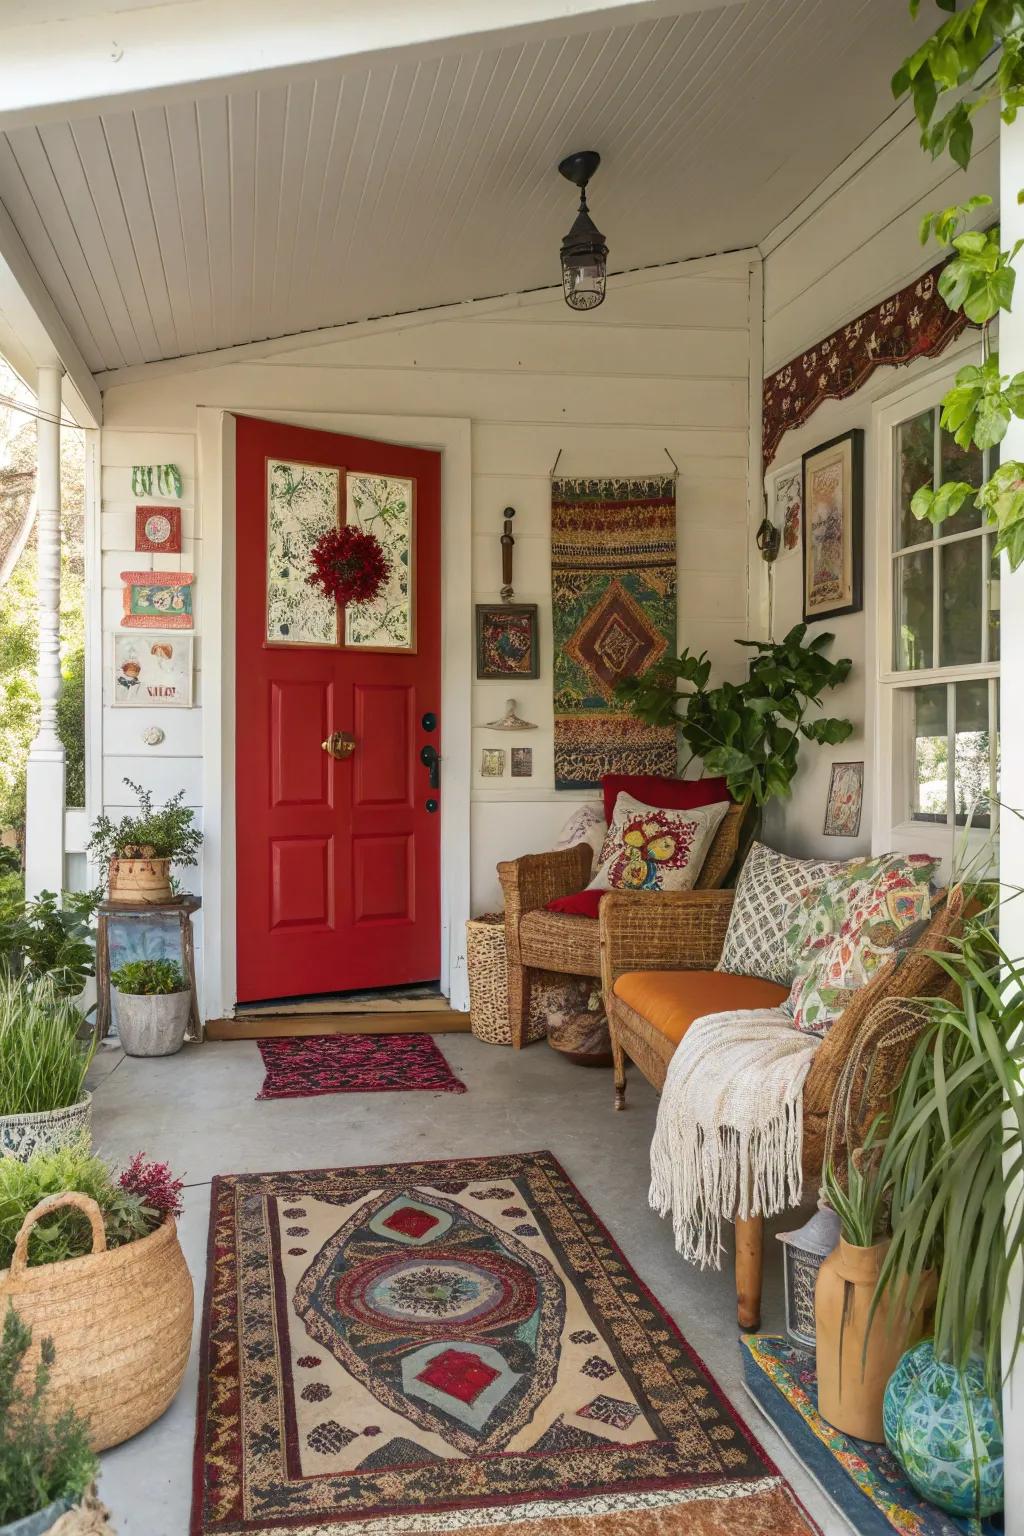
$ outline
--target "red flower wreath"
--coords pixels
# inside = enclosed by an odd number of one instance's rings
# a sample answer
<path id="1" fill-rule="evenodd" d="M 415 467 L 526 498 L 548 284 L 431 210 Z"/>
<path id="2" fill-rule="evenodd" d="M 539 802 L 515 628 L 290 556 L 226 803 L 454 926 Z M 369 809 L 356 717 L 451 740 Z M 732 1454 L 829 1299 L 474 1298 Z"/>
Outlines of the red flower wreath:
<path id="1" fill-rule="evenodd" d="M 314 570 L 306 579 L 308 584 L 319 588 L 339 605 L 369 603 L 380 594 L 391 573 L 391 562 L 377 538 L 354 525 L 347 524 L 324 533 L 311 548 L 310 555 Z"/>

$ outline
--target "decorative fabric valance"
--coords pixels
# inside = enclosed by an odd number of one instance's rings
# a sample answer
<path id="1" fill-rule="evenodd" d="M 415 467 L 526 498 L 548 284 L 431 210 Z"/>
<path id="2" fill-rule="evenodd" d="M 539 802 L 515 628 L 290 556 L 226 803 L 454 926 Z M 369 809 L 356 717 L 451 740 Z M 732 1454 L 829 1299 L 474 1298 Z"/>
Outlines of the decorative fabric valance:
<path id="1" fill-rule="evenodd" d="M 844 399 L 861 387 L 879 366 L 905 366 L 920 356 L 938 356 L 968 324 L 962 311 L 952 312 L 938 292 L 938 278 L 945 263 L 940 263 L 914 281 L 848 323 L 765 378 L 763 388 L 763 465 L 767 469 L 785 432 L 804 423 L 826 399 Z"/>

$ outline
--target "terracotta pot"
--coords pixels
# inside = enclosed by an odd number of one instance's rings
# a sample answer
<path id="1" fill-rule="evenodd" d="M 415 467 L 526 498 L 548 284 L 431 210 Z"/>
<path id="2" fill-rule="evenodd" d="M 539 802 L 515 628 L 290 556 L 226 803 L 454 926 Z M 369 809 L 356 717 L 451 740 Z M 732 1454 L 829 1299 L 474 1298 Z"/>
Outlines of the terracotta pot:
<path id="1" fill-rule="evenodd" d="M 834 1427 L 854 1437 L 876 1443 L 883 1443 L 882 1407 L 885 1388 L 903 1353 L 926 1334 L 926 1314 L 935 1285 L 932 1276 L 923 1281 L 909 1310 L 886 1293 L 878 1305 L 869 1329 L 868 1321 L 880 1271 L 889 1246 L 888 1240 L 869 1247 L 858 1247 L 840 1238 L 838 1246 L 824 1261 L 818 1275 L 815 1292 L 816 1350 L 819 1413 Z"/>
<path id="2" fill-rule="evenodd" d="M 171 859 L 151 857 L 147 858 L 115 858 L 110 861 L 108 889 L 110 901 L 139 904 L 165 904 L 173 898 L 170 880 Z"/>

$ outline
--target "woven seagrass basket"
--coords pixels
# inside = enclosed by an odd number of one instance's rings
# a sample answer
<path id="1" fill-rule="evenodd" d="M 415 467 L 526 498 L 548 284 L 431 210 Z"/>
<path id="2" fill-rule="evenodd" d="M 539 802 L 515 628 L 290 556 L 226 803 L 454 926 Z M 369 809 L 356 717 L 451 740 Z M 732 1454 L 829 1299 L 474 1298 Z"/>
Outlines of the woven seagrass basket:
<path id="1" fill-rule="evenodd" d="M 89 1419 L 91 1445 L 96 1452 L 115 1446 L 149 1425 L 167 1409 L 181 1384 L 190 1349 L 193 1318 L 193 1286 L 171 1216 L 148 1236 L 107 1251 L 102 1213 L 94 1200 L 78 1192 L 48 1196 L 27 1215 L 17 1235 L 10 1268 L 0 1272 L 0 1315 L 5 1315 L 9 1301 L 32 1331 L 34 1341 L 27 1368 L 34 1369 L 41 1340 L 51 1336 L 56 1354 L 51 1379 L 54 1398 Z M 94 1247 L 90 1255 L 60 1262 L 27 1267 L 28 1236 L 37 1221 L 61 1206 L 74 1205 L 89 1217 Z"/>
<path id="2" fill-rule="evenodd" d="M 470 999 L 470 1022 L 473 1035 L 489 1044 L 512 1046 L 508 1010 L 508 976 L 504 921 L 503 914 L 490 913 L 467 921 L 467 963 Z M 527 1040 L 531 1042 L 544 1038 L 546 1031 L 546 1016 L 539 988 L 535 988 L 531 1003 Z"/>

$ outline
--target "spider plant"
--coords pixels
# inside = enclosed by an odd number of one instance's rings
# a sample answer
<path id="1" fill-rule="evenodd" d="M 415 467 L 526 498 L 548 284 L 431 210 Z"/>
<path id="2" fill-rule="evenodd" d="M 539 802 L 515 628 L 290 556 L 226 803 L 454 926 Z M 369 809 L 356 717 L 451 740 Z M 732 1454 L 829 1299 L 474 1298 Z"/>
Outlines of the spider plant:
<path id="1" fill-rule="evenodd" d="M 886 1209 L 887 1182 L 882 1170 L 877 1138 L 881 1122 L 880 1118 L 871 1128 L 863 1148 L 852 1154 L 847 1163 L 845 1184 L 838 1173 L 831 1159 L 826 1163 L 823 1174 L 823 1190 L 827 1203 L 839 1218 L 842 1239 L 851 1246 L 872 1247 L 883 1239 L 887 1232 Z"/>
<path id="2" fill-rule="evenodd" d="M 939 1275 L 935 1317 L 935 1354 L 963 1371 L 974 1351 L 983 1355 L 988 1389 L 997 1402 L 1001 1380 L 1000 1339 L 1003 1314 L 1011 1302 L 1016 1308 L 1014 1357 L 1024 1330 L 1024 1296 L 1013 1301 L 1012 1271 L 1024 1248 L 1024 970 L 1004 952 L 993 931 L 991 911 L 969 918 L 954 951 L 934 956 L 956 984 L 957 997 L 931 1001 L 928 1018 L 894 1102 L 879 1173 L 892 1187 L 891 1243 L 881 1271 L 875 1306 L 885 1288 L 914 1290 L 926 1268 L 937 1267 Z M 1008 1372 L 1013 1358 L 1001 1362 Z"/>

